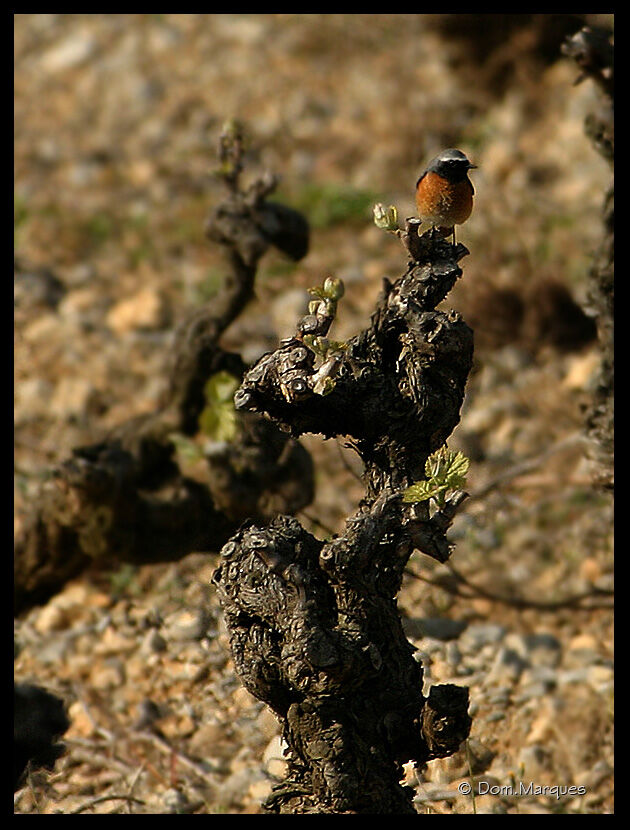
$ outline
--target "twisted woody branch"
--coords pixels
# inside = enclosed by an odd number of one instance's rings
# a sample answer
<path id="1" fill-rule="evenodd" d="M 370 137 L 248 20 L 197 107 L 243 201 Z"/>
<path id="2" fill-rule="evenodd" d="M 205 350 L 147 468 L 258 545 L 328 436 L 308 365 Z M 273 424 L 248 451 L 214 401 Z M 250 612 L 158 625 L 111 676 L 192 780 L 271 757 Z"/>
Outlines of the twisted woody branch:
<path id="1" fill-rule="evenodd" d="M 458 261 L 469 252 L 463 245 L 454 246 L 428 232 L 419 236 L 418 223 L 408 219 L 406 230 L 399 233 L 411 257 L 406 272 L 392 284 L 386 279 L 369 326 L 345 344 L 331 344 L 327 336 L 343 286 L 328 278 L 293 336 L 247 371 L 234 400 L 240 411 L 264 413 L 282 429 L 297 437 L 308 432 L 349 438 L 364 462 L 365 497 L 342 534 L 324 542 L 311 535 L 295 519 L 280 515 L 265 526 L 250 522 L 223 546 L 221 563 L 214 577 L 226 617 L 236 669 L 247 690 L 270 706 L 279 718 L 290 750 L 287 780 L 276 787 L 265 806 L 275 813 L 414 813 L 411 790 L 400 785 L 401 764 L 412 761 L 421 766 L 432 759 L 452 754 L 469 733 L 468 690 L 450 685 L 433 687 L 427 700 L 422 694 L 423 674 L 403 631 L 396 601 L 406 563 L 415 548 L 443 563 L 452 552 L 445 533 L 465 494 L 458 491 L 432 516 L 426 503 L 403 503 L 402 490 L 423 476 L 427 457 L 443 445 L 457 424 L 473 353 L 473 332 L 456 312 L 435 310 L 462 274 Z"/>
<path id="2" fill-rule="evenodd" d="M 229 123 L 220 138 L 218 173 L 226 192 L 207 220 L 206 235 L 223 250 L 228 264 L 222 288 L 209 303 L 187 315 L 175 334 L 174 345 L 165 362 L 167 393 L 155 412 L 125 421 L 96 443 L 74 449 L 70 457 L 59 464 L 34 498 L 14 544 L 14 612 L 18 614 L 49 599 L 69 580 L 96 562 L 110 568 L 121 562 L 137 564 L 177 560 L 192 551 L 219 550 L 246 516 L 263 519 L 280 512 L 296 512 L 311 501 L 313 489 L 312 461 L 306 450 L 265 419 L 249 412 L 239 413 L 237 437 L 230 444 L 217 442 L 207 457 L 207 482 L 189 479 L 181 469 L 175 451 L 174 435 L 193 437 L 200 431 L 199 418 L 207 403 L 205 392 L 207 380 L 220 371 L 241 378 L 246 367 L 239 355 L 221 349 L 220 336 L 251 299 L 257 266 L 271 245 L 298 261 L 308 249 L 309 228 L 301 214 L 268 199 L 278 184 L 275 177 L 262 173 L 246 189 L 240 185 L 244 154 L 242 131 L 238 125 Z"/>

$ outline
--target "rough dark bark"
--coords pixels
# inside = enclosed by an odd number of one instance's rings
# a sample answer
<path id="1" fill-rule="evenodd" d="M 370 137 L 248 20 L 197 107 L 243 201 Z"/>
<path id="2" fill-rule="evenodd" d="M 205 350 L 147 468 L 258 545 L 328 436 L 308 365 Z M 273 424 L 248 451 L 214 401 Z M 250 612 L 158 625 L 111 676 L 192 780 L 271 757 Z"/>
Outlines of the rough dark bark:
<path id="1" fill-rule="evenodd" d="M 586 414 L 586 432 L 591 441 L 589 449 L 595 467 L 594 480 L 600 486 L 611 490 L 614 485 L 614 183 L 612 179 L 605 193 L 603 208 L 603 238 L 589 273 L 588 311 L 595 317 L 601 351 L 601 362 L 597 389 L 593 401 Z M 601 91 L 599 110 L 586 116 L 585 131 L 597 151 L 613 166 L 614 162 L 614 45 L 612 32 L 605 28 L 585 27 L 566 41 L 562 51 L 577 63 L 581 71 L 576 84 L 589 77 Z"/>
<path id="2" fill-rule="evenodd" d="M 239 356 L 225 352 L 219 345 L 220 336 L 251 299 L 258 261 L 272 244 L 295 259 L 304 256 L 308 247 L 308 226 L 299 213 L 267 200 L 278 182 L 273 176 L 261 175 L 245 190 L 239 186 L 243 160 L 242 134 L 234 124 L 221 135 L 220 176 L 226 187 L 226 195 L 207 220 L 206 234 L 223 249 L 229 265 L 222 290 L 204 307 L 194 311 L 180 324 L 165 370 L 170 383 L 164 401 L 155 413 L 125 422 L 96 444 L 75 449 L 69 459 L 59 465 L 43 486 L 24 521 L 14 547 L 14 610 L 16 614 L 48 599 L 70 579 L 96 561 L 111 567 L 117 562 L 143 563 L 175 560 L 194 550 L 218 550 L 246 517 L 268 518 L 279 512 L 292 513 L 310 503 L 313 493 L 312 461 L 305 449 L 267 420 L 249 413 L 239 413 L 237 439 L 218 445 L 206 456 L 208 480 L 203 484 L 186 477 L 178 466 L 172 434 L 193 436 L 199 432 L 199 417 L 206 405 L 204 386 L 211 375 L 224 370 L 240 379 L 246 367 Z"/>
<path id="3" fill-rule="evenodd" d="M 236 670 L 248 690 L 271 707 L 281 721 L 290 752 L 288 776 L 267 801 L 266 808 L 275 813 L 414 813 L 411 790 L 400 785 L 401 764 L 412 761 L 421 766 L 431 759 L 453 754 L 469 733 L 468 690 L 451 686 L 434 687 L 426 700 L 422 693 L 422 671 L 403 632 L 396 601 L 406 564 L 415 547 L 442 562 L 452 553 L 445 533 L 465 494 L 457 491 L 441 510 L 431 515 L 427 503 L 409 504 L 402 501 L 402 489 L 423 477 L 426 457 L 443 445 L 458 422 L 473 353 L 473 333 L 457 312 L 434 309 L 462 274 L 457 262 L 469 252 L 462 244 L 455 247 L 429 232 L 419 237 L 417 221 L 409 220 L 402 237 L 411 256 L 406 273 L 393 284 L 386 280 L 369 327 L 344 345 L 322 354 L 313 338 L 326 337 L 336 306 L 322 298 L 299 323 L 296 334 L 248 370 L 235 399 L 238 408 L 264 413 L 295 437 L 307 432 L 348 437 L 364 462 L 365 498 L 341 535 L 324 542 L 314 538 L 294 518 L 278 517 L 265 526 L 248 523 L 223 547 L 221 564 L 213 576 L 224 608 Z"/>
<path id="4" fill-rule="evenodd" d="M 63 701 L 43 688 L 25 683 L 14 683 L 14 692 L 13 783 L 14 792 L 21 784 L 27 767 L 34 769 L 42 767 L 52 769 L 56 760 L 63 754 L 65 746 L 57 740 L 68 728 L 70 724 L 65 709 Z"/>

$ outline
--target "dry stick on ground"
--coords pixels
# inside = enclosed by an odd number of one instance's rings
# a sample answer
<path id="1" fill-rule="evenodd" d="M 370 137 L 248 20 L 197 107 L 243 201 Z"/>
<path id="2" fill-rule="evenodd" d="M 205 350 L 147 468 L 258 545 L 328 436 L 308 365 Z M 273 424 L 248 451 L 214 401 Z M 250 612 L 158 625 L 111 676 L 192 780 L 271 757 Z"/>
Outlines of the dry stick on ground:
<path id="1" fill-rule="evenodd" d="M 265 803 L 275 813 L 415 813 L 411 789 L 400 785 L 403 762 L 419 764 L 454 753 L 469 733 L 468 690 L 450 685 L 432 687 L 428 700 L 422 696 L 423 673 L 403 632 L 396 601 L 408 559 L 415 548 L 444 563 L 452 552 L 445 533 L 465 494 L 458 491 L 443 509 L 430 517 L 427 504 L 403 503 L 401 490 L 424 476 L 426 458 L 445 443 L 457 423 L 473 355 L 473 333 L 456 312 L 435 311 L 462 273 L 458 263 L 468 250 L 417 232 L 418 225 L 409 220 L 402 236 L 411 257 L 406 273 L 392 284 L 387 279 L 368 328 L 340 347 L 324 348 L 341 286 L 332 279 L 323 284 L 322 297 L 298 324 L 296 336 L 281 342 L 276 351 L 263 357 L 246 375 L 234 401 L 243 410 L 263 412 L 296 437 L 306 432 L 350 437 L 364 464 L 365 497 L 340 536 L 324 543 L 306 531 L 296 519 L 280 516 L 264 527 L 249 523 L 225 545 L 214 579 L 224 609 L 235 667 L 246 688 L 276 712 L 289 748 L 288 775 Z"/>
<path id="2" fill-rule="evenodd" d="M 123 801 L 129 804 L 134 803 L 143 805 L 146 803 L 144 800 L 125 794 L 119 795 L 108 795 L 93 797 L 85 801 L 78 807 L 68 812 L 67 814 L 79 814 L 84 812 L 101 803 L 112 801 Z"/>
<path id="3" fill-rule="evenodd" d="M 144 563 L 176 560 L 194 550 L 218 550 L 247 516 L 265 518 L 278 512 L 293 513 L 311 501 L 313 490 L 312 464 L 308 452 L 271 423 L 248 412 L 238 416 L 238 436 L 232 443 L 217 444 L 208 459 L 208 484 L 189 479 L 179 468 L 172 438 L 174 432 L 193 437 L 199 430 L 199 417 L 207 403 L 204 388 L 209 377 L 222 370 L 240 379 L 245 368 L 240 356 L 222 351 L 218 338 L 251 299 L 258 262 L 272 244 L 294 259 L 300 259 L 308 249 L 308 225 L 297 212 L 268 200 L 278 181 L 266 173 L 241 189 L 240 176 L 243 164 L 243 143 L 240 128 L 231 124 L 220 137 L 220 174 L 227 195 L 212 212 L 206 226 L 207 236 L 225 252 L 229 266 L 223 287 L 209 303 L 186 318 L 180 326 L 165 371 L 170 381 L 164 402 L 155 413 L 124 422 L 99 443 L 76 449 L 70 458 L 58 466 L 30 506 L 14 548 L 14 601 L 16 614 L 48 599 L 66 583 L 96 560 L 111 568 L 116 562 Z"/>

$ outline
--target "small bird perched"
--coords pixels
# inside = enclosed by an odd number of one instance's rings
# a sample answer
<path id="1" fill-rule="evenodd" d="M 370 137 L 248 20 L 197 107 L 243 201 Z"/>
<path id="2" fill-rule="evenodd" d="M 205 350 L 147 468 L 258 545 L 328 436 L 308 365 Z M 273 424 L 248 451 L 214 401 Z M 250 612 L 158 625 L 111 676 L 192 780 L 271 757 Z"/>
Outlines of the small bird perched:
<path id="1" fill-rule="evenodd" d="M 455 225 L 464 223 L 469 217 L 472 211 L 474 189 L 467 172 L 476 167 L 459 149 L 446 149 L 432 159 L 416 183 L 416 203 L 419 217 L 424 222 L 429 222 L 433 229 L 438 228 L 445 237 L 452 234 L 455 245 Z"/>

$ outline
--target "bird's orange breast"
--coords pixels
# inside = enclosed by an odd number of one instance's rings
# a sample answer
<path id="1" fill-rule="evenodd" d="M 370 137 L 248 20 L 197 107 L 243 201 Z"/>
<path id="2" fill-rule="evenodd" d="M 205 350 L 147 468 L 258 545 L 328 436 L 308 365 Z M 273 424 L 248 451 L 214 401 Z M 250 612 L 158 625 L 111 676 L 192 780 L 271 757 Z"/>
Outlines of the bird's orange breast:
<path id="1" fill-rule="evenodd" d="M 453 183 L 433 172 L 428 172 L 419 180 L 416 191 L 416 201 L 419 218 L 435 226 L 451 227 L 455 225 L 464 223 L 469 217 L 472 211 L 473 201 L 473 188 L 467 177 L 462 181 Z"/>

